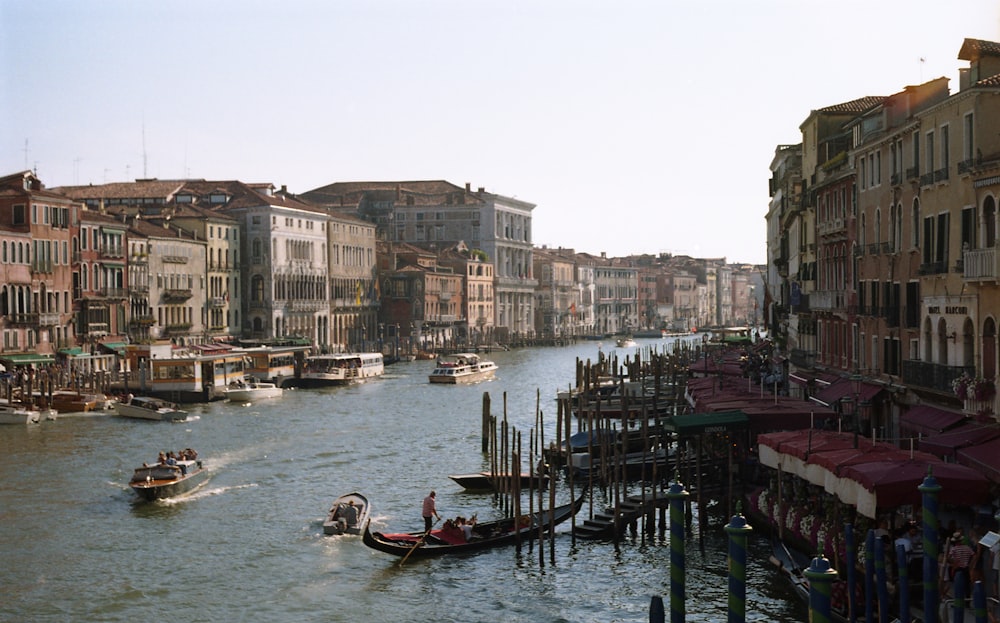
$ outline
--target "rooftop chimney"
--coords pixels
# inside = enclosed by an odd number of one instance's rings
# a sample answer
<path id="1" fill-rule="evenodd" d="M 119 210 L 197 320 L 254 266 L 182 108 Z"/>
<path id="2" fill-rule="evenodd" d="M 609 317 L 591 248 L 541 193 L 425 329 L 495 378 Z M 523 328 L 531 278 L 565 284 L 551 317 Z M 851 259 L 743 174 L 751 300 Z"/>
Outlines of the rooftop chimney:
<path id="1" fill-rule="evenodd" d="M 471 183 L 467 182 L 466 181 L 465 188 L 466 192 L 471 192 Z"/>

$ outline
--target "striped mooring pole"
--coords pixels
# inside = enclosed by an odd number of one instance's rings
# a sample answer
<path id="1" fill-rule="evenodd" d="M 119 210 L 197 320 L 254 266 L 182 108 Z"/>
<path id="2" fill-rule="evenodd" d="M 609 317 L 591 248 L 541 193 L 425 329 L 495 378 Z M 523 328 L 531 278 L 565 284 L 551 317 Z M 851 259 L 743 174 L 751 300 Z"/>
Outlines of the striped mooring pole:
<path id="1" fill-rule="evenodd" d="M 923 597 L 924 623 L 938 623 L 939 595 L 937 583 L 938 579 L 938 566 L 937 562 L 940 550 L 938 536 L 940 534 L 938 497 L 942 488 L 937 482 L 929 467 L 928 474 L 918 488 L 922 498 L 923 552 Z"/>
<path id="2" fill-rule="evenodd" d="M 748 536 L 752 529 L 741 514 L 738 507 L 737 514 L 732 517 L 730 523 L 724 528 L 729 538 L 729 566 L 728 623 L 745 623 L 746 617 L 746 582 L 747 546 Z"/>
<path id="3" fill-rule="evenodd" d="M 685 623 L 686 618 L 685 569 L 685 547 L 684 506 L 689 494 L 680 483 L 675 483 L 669 487 L 666 497 L 669 501 L 670 513 L 670 619 L 671 623 Z"/>
<path id="4" fill-rule="evenodd" d="M 809 619 L 811 623 L 828 623 L 832 622 L 831 611 L 831 603 L 832 585 L 838 574 L 831 566 L 829 562 L 822 554 L 818 554 L 804 573 L 810 584 L 809 597 L 810 615 Z"/>

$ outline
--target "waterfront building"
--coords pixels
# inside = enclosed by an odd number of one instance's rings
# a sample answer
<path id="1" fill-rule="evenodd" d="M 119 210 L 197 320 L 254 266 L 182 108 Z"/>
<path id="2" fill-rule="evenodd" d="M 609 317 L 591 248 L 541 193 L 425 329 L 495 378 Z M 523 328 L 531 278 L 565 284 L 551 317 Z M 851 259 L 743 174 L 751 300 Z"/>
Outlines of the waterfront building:
<path id="1" fill-rule="evenodd" d="M 638 308 L 638 273 L 637 268 L 609 259 L 604 252 L 599 256 L 583 253 L 577 253 L 579 263 L 593 267 L 594 283 L 595 334 L 610 335 L 635 331 L 639 324 Z"/>
<path id="2" fill-rule="evenodd" d="M 942 77 L 891 95 L 845 125 L 851 150 L 823 167 L 827 183 L 819 188 L 819 208 L 825 228 L 820 230 L 824 260 L 818 273 L 828 295 L 820 327 L 823 355 L 816 359 L 839 370 L 857 373 L 870 380 L 888 382 L 901 375 L 903 359 L 920 359 L 914 348 L 919 339 L 921 242 L 919 238 L 921 192 L 915 168 L 906 174 L 907 155 L 913 155 L 913 136 L 919 133 L 921 112 L 949 98 L 947 80 Z M 862 430 L 877 429 L 897 434 L 902 401 L 882 400 L 859 406 Z M 854 225 L 838 237 L 839 215 Z M 844 313 L 835 305 L 844 300 L 854 304 Z M 850 206 L 844 202 L 850 196 L 853 200 Z"/>
<path id="3" fill-rule="evenodd" d="M 670 331 L 689 331 L 697 326 L 697 281 L 695 275 L 683 269 L 670 266 L 665 272 L 658 276 L 658 286 L 666 308 L 663 313 Z"/>
<path id="4" fill-rule="evenodd" d="M 129 289 L 127 265 L 127 224 L 123 218 L 116 218 L 108 214 L 84 208 L 79 211 L 79 228 L 71 243 L 73 274 L 73 308 L 75 319 L 75 329 L 81 346 L 87 347 L 87 351 L 94 351 L 99 347 L 116 354 L 122 354 L 127 337 L 127 320 Z"/>
<path id="5" fill-rule="evenodd" d="M 492 342 L 494 313 L 494 267 L 483 250 L 470 250 L 463 241 L 453 248 L 446 248 L 438 254 L 438 263 L 453 270 L 457 274 L 464 275 L 464 299 L 465 305 L 464 316 L 466 323 L 463 335 L 473 344 Z"/>
<path id="6" fill-rule="evenodd" d="M 441 248 L 465 242 L 471 250 L 482 250 L 494 264 L 494 324 L 496 337 L 501 340 L 512 334 L 526 334 L 533 331 L 535 278 L 532 273 L 532 239 L 531 214 L 536 205 L 513 198 L 487 192 L 482 186 L 474 192 L 468 183 L 464 188 L 445 181 L 346 182 L 334 183 L 301 194 L 303 198 L 331 209 L 355 213 L 377 225 L 379 239 L 395 243 L 404 242 L 422 246 L 431 245 Z"/>
<path id="7" fill-rule="evenodd" d="M 1000 188 L 1000 108 L 1000 43 L 966 38 L 958 55 L 970 65 L 960 73 L 959 92 L 917 113 L 918 124 L 902 137 L 905 163 L 914 175 L 907 182 L 920 199 L 907 206 L 912 209 L 908 220 L 919 221 L 920 251 L 919 280 L 920 301 L 918 342 L 903 366 L 903 380 L 917 394 L 956 400 L 966 415 L 987 419 L 996 419 L 997 333 L 997 312 L 1000 308 L 996 254 L 997 226 L 996 209 Z M 958 392 L 951 381 L 963 375 L 983 380 L 981 391 Z"/>
<path id="8" fill-rule="evenodd" d="M 30 171 L 23 171 L 0 178 L 0 239 L 0 256 L 7 278 L 0 287 L 0 319 L 3 335 L 3 355 L 0 359 L 7 365 L 52 362 L 57 349 L 74 345 L 77 337 L 73 325 L 73 308 L 71 303 L 73 276 L 70 244 L 79 221 L 79 205 L 59 193 L 46 189 L 40 179 Z"/>
<path id="9" fill-rule="evenodd" d="M 535 302 L 535 319 L 534 330 L 537 335 L 545 337 L 561 337 L 575 334 L 577 309 L 581 305 L 580 290 L 574 277 L 575 272 L 571 249 L 566 253 L 561 249 L 556 252 L 543 247 L 533 249 L 534 274 L 538 280 Z"/>
<path id="10" fill-rule="evenodd" d="M 200 182 L 188 182 L 164 207 L 164 214 L 170 214 L 172 223 L 192 232 L 206 243 L 206 258 L 204 278 L 207 290 L 203 308 L 199 311 L 205 332 L 205 341 L 228 341 L 241 335 L 242 308 L 241 269 L 239 259 L 241 255 L 239 223 L 233 216 L 210 207 L 225 205 L 232 197 L 230 183 Z"/>
<path id="11" fill-rule="evenodd" d="M 132 343 L 147 343 L 152 341 L 151 329 L 156 321 L 150 301 L 149 238 L 138 229 L 130 226 L 127 235 L 128 254 L 127 267 L 128 276 L 127 329 L 128 341 Z M 134 217 L 127 217 L 131 221 Z"/>
<path id="12" fill-rule="evenodd" d="M 787 345 L 787 317 L 791 295 L 788 279 L 789 273 L 789 236 L 788 227 L 802 200 L 802 144 L 778 145 L 770 165 L 771 177 L 769 181 L 770 199 L 766 216 L 767 242 L 767 272 L 765 277 L 764 322 L 771 335 L 779 339 L 785 351 L 791 355 L 793 362 L 796 358 L 796 349 Z M 805 351 L 798 349 L 799 365 L 808 365 Z"/>
<path id="13" fill-rule="evenodd" d="M 331 294 L 329 343 L 343 349 L 345 345 L 353 345 L 346 350 L 372 351 L 372 340 L 383 339 L 383 331 L 379 331 L 379 291 L 376 255 L 376 229 L 373 224 L 355 216 L 335 211 L 327 211 L 329 290 Z"/>
<path id="14" fill-rule="evenodd" d="M 393 252 L 388 256 L 391 263 L 382 272 L 382 317 L 386 325 L 399 326 L 404 333 L 408 327 L 410 344 L 425 351 L 454 344 L 467 320 L 464 315 L 465 281 L 463 273 L 456 273 L 452 268 L 439 265 L 436 253 L 416 246 L 401 243 L 393 245 Z"/>

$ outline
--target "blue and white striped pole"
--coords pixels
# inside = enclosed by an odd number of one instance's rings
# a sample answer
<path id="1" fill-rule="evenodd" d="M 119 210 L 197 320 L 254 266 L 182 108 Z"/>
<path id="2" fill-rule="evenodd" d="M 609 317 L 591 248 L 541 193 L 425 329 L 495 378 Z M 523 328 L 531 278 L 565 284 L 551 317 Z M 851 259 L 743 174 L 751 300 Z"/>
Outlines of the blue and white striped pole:
<path id="1" fill-rule="evenodd" d="M 684 504 L 689 494 L 680 483 L 674 483 L 669 488 L 666 496 L 669 501 L 670 514 L 670 619 L 671 623 L 685 623 L 686 618 L 685 569 L 685 541 L 684 518 Z"/>
<path id="2" fill-rule="evenodd" d="M 939 546 L 938 537 L 940 533 L 938 497 L 942 488 L 933 477 L 931 469 L 918 489 L 922 496 L 923 552 L 923 595 L 924 623 L 938 623 L 939 596 L 937 583 L 938 579 L 938 566 Z"/>
<path id="3" fill-rule="evenodd" d="M 822 554 L 818 554 L 813 560 L 809 568 L 804 571 L 804 575 L 808 579 L 810 588 L 809 600 L 810 608 L 809 619 L 811 623 L 828 623 L 832 622 L 831 605 L 832 584 L 837 577 L 837 572 L 831 568 L 830 563 Z"/>
<path id="4" fill-rule="evenodd" d="M 730 522 L 725 528 L 729 538 L 729 585 L 728 608 L 728 623 L 745 623 L 746 617 L 746 582 L 747 546 L 748 536 L 752 529 L 741 514 L 737 514 L 732 517 Z"/>

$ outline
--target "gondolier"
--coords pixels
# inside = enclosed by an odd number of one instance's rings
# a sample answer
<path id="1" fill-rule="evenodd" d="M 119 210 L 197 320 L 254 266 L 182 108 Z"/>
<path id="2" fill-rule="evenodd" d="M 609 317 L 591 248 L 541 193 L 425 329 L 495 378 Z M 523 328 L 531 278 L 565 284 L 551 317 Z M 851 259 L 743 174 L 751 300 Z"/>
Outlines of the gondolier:
<path id="1" fill-rule="evenodd" d="M 435 496 L 436 498 L 436 492 L 432 490 L 427 497 L 424 498 L 422 506 L 422 516 L 424 520 L 425 528 L 425 532 L 429 532 L 433 526 L 432 518 L 440 519 L 436 509 Z"/>

